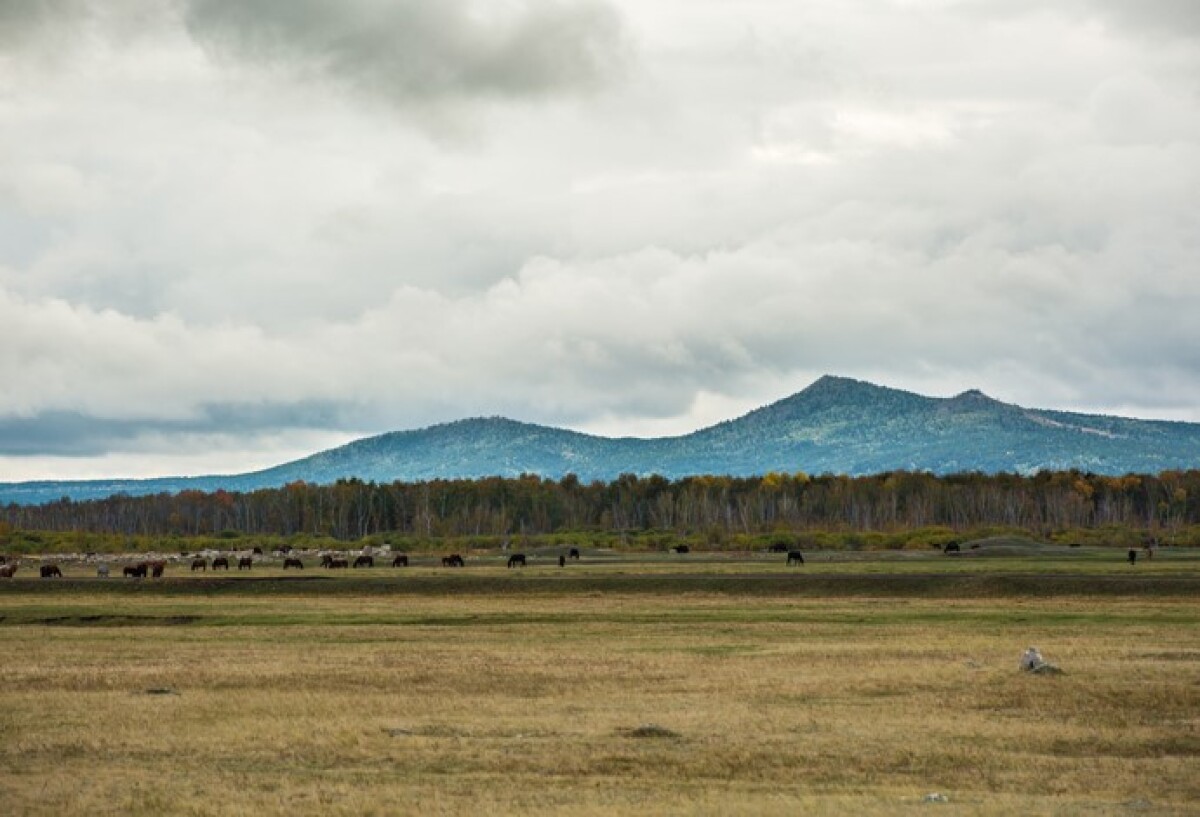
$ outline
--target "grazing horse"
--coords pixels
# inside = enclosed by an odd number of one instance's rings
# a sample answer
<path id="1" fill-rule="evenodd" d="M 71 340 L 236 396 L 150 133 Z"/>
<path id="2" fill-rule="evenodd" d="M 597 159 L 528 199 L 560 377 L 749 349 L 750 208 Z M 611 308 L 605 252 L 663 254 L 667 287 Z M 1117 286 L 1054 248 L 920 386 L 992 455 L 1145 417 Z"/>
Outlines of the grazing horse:
<path id="1" fill-rule="evenodd" d="M 400 554 L 395 556 L 392 562 L 392 567 L 407 567 L 409 564 L 408 558 L 406 554 Z"/>
<path id="2" fill-rule="evenodd" d="M 252 549 L 252 555 L 256 555 L 260 556 L 264 554 L 261 548 L 257 546 Z"/>
<path id="3" fill-rule="evenodd" d="M 354 561 L 353 568 L 366 567 L 370 568 L 374 566 L 374 561 L 372 556 L 366 555 L 359 555 Z"/>
<path id="4" fill-rule="evenodd" d="M 451 555 L 442 559 L 442 565 L 445 567 L 464 567 L 465 563 L 462 557 L 458 554 L 451 554 Z"/>
<path id="5" fill-rule="evenodd" d="M 41 578 L 50 578 L 57 577 L 61 579 L 62 575 L 61 571 L 57 565 L 42 565 L 40 568 L 40 574 Z"/>
<path id="6" fill-rule="evenodd" d="M 334 557 L 330 554 L 326 553 L 321 555 L 320 562 L 321 567 L 330 568 Z"/>
<path id="7" fill-rule="evenodd" d="M 331 558 L 330 562 L 327 566 L 331 569 L 344 569 L 349 568 L 349 563 L 347 559 L 343 558 Z"/>
<path id="8" fill-rule="evenodd" d="M 299 558 L 289 557 L 284 560 L 283 569 L 294 568 L 303 569 L 304 567 L 303 563 Z"/>
<path id="9" fill-rule="evenodd" d="M 97 578 L 108 578 L 110 574 L 110 569 L 108 563 L 101 563 L 97 565 Z"/>
<path id="10" fill-rule="evenodd" d="M 690 552 L 690 549 L 688 545 L 678 545 L 671 548 L 671 553 L 682 554 L 686 554 Z"/>
<path id="11" fill-rule="evenodd" d="M 238 559 L 238 568 L 240 572 L 243 569 L 250 570 L 253 566 L 253 558 L 250 556 L 243 556 Z"/>
<path id="12" fill-rule="evenodd" d="M 16 572 L 18 567 L 16 562 L 0 565 L 0 578 L 12 578 Z"/>
<path id="13" fill-rule="evenodd" d="M 191 564 L 191 571 L 193 572 L 197 570 L 207 571 L 208 565 L 207 560 L 203 558 L 195 558 Z"/>
<path id="14" fill-rule="evenodd" d="M 230 569 L 229 563 L 227 557 L 220 556 L 213 559 L 211 566 L 212 571 L 221 568 L 226 570 Z"/>
<path id="15" fill-rule="evenodd" d="M 517 553 L 519 554 L 514 554 L 509 557 L 507 565 L 508 568 L 519 567 L 526 567 L 526 556 L 523 554 Z"/>
<path id="16" fill-rule="evenodd" d="M 798 564 L 803 565 L 805 562 L 802 552 L 798 551 L 788 551 L 786 565 Z"/>
<path id="17" fill-rule="evenodd" d="M 578 548 L 574 547 L 569 549 L 568 558 L 579 560 L 580 558 L 580 552 Z"/>
<path id="18" fill-rule="evenodd" d="M 146 564 L 151 573 L 151 578 L 162 578 L 166 564 L 164 561 L 153 561 Z"/>
<path id="19" fill-rule="evenodd" d="M 960 553 L 961 551 L 960 545 L 956 542 L 951 542 L 946 544 L 942 551 L 946 554 L 955 553 Z"/>
<path id="20" fill-rule="evenodd" d="M 147 573 L 147 563 L 138 563 L 140 564 L 125 566 L 123 569 L 123 573 L 124 577 L 142 578 L 146 577 Z"/>

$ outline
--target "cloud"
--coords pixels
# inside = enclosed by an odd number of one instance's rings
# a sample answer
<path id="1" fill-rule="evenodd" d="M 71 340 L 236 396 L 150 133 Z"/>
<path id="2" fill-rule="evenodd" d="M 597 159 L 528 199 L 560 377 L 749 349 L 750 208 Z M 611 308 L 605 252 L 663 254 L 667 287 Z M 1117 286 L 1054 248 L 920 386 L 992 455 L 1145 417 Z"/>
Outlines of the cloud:
<path id="1" fill-rule="evenodd" d="M 621 20 L 613 7 L 599 0 L 523 0 L 501 4 L 476 0 L 404 0 L 390 3 L 379 0 L 290 0 L 284 3 L 261 0 L 188 0 L 186 18 L 188 29 L 206 48 L 239 61 L 281 68 L 303 79 L 328 80 L 403 107 L 445 100 L 541 97 L 592 91 L 610 82 L 622 69 L 627 46 Z"/>
<path id="2" fill-rule="evenodd" d="M 1194 92 L 1200 52 L 1187 46 L 1186 7 L 1077 0 L 1057 6 L 916 0 L 846 4 L 639 2 L 250 3 L 136 0 L 99 4 L 0 4 L 12 27 L 0 59 L 33 67 L 0 75 L 0 473 L 14 474 L 42 453 L 214 451 L 267 451 L 272 428 L 341 438 L 485 413 L 621 434 L 683 432 L 791 393 L 827 371 L 946 396 L 971 387 L 1026 405 L 1200 417 L 1200 334 L 1187 318 L 1199 308 L 1200 104 Z M 430 110 L 486 111 L 487 138 L 466 146 L 428 139 Z M 78 62 L 71 71 L 27 58 L 29 48 Z M 612 82 L 632 66 L 636 82 Z"/>

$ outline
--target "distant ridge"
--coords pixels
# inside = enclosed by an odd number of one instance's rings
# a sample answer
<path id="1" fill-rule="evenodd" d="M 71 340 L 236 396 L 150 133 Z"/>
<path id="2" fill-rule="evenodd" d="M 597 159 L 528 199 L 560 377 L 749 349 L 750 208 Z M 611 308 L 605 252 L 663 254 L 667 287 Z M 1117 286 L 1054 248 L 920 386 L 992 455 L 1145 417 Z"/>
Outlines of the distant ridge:
<path id="1" fill-rule="evenodd" d="M 0 483 L 0 504 L 102 498 L 117 493 L 139 495 L 186 490 L 246 491 L 301 481 L 325 485 L 343 477 L 382 482 L 535 474 L 557 479 L 571 472 L 584 481 L 613 479 L 623 473 L 674 478 L 700 474 L 753 475 L 774 471 L 861 475 L 896 470 L 928 471 L 939 474 L 968 471 L 1029 473 L 1073 468 L 1102 474 L 1148 473 L 1200 467 L 1200 424 L 1142 420 L 1025 408 L 1001 402 L 973 389 L 949 398 L 933 398 L 843 377 L 825 376 L 798 393 L 734 419 L 681 436 L 648 439 L 608 438 L 501 418 L 475 418 L 370 437 L 265 470 L 237 475 L 139 480 L 55 481 Z"/>

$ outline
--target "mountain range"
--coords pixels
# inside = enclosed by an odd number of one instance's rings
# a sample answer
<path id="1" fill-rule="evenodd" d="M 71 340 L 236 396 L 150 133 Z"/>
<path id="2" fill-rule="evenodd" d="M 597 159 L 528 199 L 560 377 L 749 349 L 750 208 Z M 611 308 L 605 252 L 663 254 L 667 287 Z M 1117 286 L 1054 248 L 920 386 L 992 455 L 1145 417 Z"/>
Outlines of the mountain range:
<path id="1" fill-rule="evenodd" d="M 796 394 L 733 419 L 680 436 L 656 438 L 609 438 L 500 418 L 477 418 L 373 436 L 261 471 L 235 475 L 127 480 L 51 481 L 0 483 L 0 503 L 36 504 L 61 499 L 98 499 L 118 493 L 140 495 L 187 490 L 247 491 L 300 481 L 323 484 L 346 478 L 383 482 L 534 474 L 557 479 L 571 472 L 584 481 L 612 479 L 623 473 L 677 478 L 697 474 L 754 475 L 774 471 L 860 475 L 895 470 L 927 471 L 938 474 L 969 471 L 1027 473 L 1071 468 L 1103 474 L 1147 473 L 1200 467 L 1200 424 L 1136 419 L 1026 408 L 997 401 L 974 389 L 949 398 L 935 398 L 841 377 L 825 376 Z"/>

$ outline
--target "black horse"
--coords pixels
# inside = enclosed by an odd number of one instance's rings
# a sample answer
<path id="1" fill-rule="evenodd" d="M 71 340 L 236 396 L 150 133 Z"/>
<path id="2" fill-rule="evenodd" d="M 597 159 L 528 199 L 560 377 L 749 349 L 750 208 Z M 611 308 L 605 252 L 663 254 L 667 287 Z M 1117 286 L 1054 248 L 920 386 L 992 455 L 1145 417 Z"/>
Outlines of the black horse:
<path id="1" fill-rule="evenodd" d="M 49 578 L 56 577 L 61 578 L 62 574 L 60 568 L 56 565 L 42 565 L 40 568 L 40 574 L 41 578 Z"/>
<path id="2" fill-rule="evenodd" d="M 508 568 L 518 567 L 525 567 L 527 563 L 525 554 L 514 554 L 509 557 L 507 565 Z"/>
<path id="3" fill-rule="evenodd" d="M 243 556 L 238 559 L 238 570 L 240 571 L 244 569 L 251 570 L 253 566 L 253 558 L 250 556 Z"/>
<path id="4" fill-rule="evenodd" d="M 229 562 L 227 558 L 222 556 L 214 558 L 211 564 L 211 569 L 214 571 L 221 569 L 229 570 L 230 568 Z"/>
<path id="5" fill-rule="evenodd" d="M 798 551 L 788 551 L 786 565 L 798 564 L 803 565 L 805 562 L 802 552 Z"/>
<path id="6" fill-rule="evenodd" d="M 578 548 L 572 546 L 568 553 L 568 558 L 576 560 L 580 560 L 580 552 Z"/>
<path id="7" fill-rule="evenodd" d="M 458 554 L 451 554 L 451 555 L 442 559 L 442 565 L 445 567 L 464 567 L 465 563 L 462 556 Z"/>
<path id="8" fill-rule="evenodd" d="M 360 555 L 355 560 L 353 564 L 353 568 L 365 567 L 370 568 L 374 567 L 374 560 L 372 556 L 366 555 Z"/>
<path id="9" fill-rule="evenodd" d="M 304 567 L 303 562 L 298 558 L 290 557 L 284 559 L 283 567 L 285 570 L 291 568 L 303 569 Z"/>
<path id="10" fill-rule="evenodd" d="M 406 554 L 399 554 L 394 557 L 392 563 L 392 567 L 407 567 L 409 563 L 408 558 Z"/>
<path id="11" fill-rule="evenodd" d="M 955 553 L 960 553 L 961 551 L 960 545 L 956 542 L 951 542 L 946 544 L 942 551 L 946 554 Z"/>
<path id="12" fill-rule="evenodd" d="M 688 545 L 678 545 L 671 548 L 671 553 L 682 554 L 687 554 L 691 551 Z"/>

